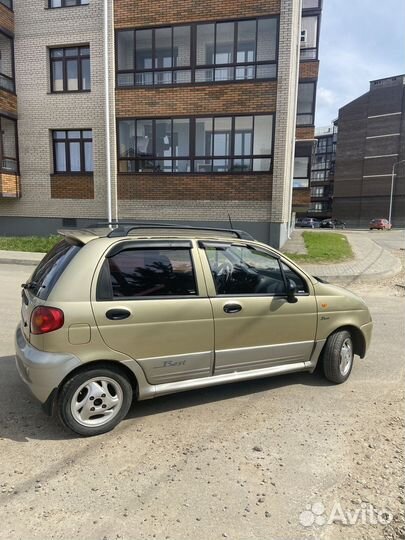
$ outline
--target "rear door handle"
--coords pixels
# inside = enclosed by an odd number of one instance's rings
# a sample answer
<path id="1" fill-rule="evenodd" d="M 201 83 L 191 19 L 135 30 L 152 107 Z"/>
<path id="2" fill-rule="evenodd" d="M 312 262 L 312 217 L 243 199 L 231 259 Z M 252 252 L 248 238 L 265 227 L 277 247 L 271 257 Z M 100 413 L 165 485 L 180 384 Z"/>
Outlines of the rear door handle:
<path id="1" fill-rule="evenodd" d="M 129 310 L 125 309 L 117 308 L 112 308 L 114 309 L 109 309 L 106 313 L 106 317 L 111 320 L 123 320 L 129 317 L 130 317 L 131 313 Z"/>
<path id="2" fill-rule="evenodd" d="M 230 314 L 239 312 L 242 310 L 242 306 L 240 304 L 236 303 L 227 303 L 229 304 L 225 304 L 223 308 L 224 312 Z"/>

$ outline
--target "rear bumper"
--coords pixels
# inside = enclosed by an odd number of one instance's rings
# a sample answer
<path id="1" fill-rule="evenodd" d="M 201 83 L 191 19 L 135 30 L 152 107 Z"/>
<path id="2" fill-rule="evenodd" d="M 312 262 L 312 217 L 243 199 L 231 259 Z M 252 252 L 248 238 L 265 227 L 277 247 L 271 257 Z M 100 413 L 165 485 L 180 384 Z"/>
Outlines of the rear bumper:
<path id="1" fill-rule="evenodd" d="M 81 363 L 79 359 L 73 355 L 60 353 L 50 353 L 38 350 L 28 343 L 19 325 L 15 334 L 16 365 L 19 374 L 24 383 L 28 386 L 33 395 L 43 404 L 47 401 L 51 394 L 59 385 L 66 375 Z"/>
<path id="2" fill-rule="evenodd" d="M 369 348 L 371 341 L 373 327 L 373 323 L 371 320 L 370 322 L 366 324 L 361 326 L 360 328 L 364 337 L 365 341 L 364 355 L 362 356 L 363 358 L 366 354 Z"/>

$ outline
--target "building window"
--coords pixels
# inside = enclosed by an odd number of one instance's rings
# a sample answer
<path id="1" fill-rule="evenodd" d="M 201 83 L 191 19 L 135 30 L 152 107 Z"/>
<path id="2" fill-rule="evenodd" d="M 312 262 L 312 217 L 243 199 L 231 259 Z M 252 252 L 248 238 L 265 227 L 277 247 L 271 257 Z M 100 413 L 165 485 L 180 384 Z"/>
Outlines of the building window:
<path id="1" fill-rule="evenodd" d="M 78 6 L 84 5 L 88 5 L 89 4 L 89 0 L 49 0 L 49 8 L 60 8 Z"/>
<path id="2" fill-rule="evenodd" d="M 326 176 L 328 171 L 323 170 L 317 171 L 318 170 L 313 170 L 311 176 L 311 180 L 317 182 L 322 182 L 328 180 L 328 179 Z"/>
<path id="3" fill-rule="evenodd" d="M 17 141 L 17 124 L 16 120 L 4 116 L 0 116 L 0 148 L 1 170 L 5 172 L 14 173 L 18 173 L 18 164 Z"/>
<path id="4" fill-rule="evenodd" d="M 119 172 L 190 173 L 262 172 L 270 171 L 272 158 L 273 122 L 273 115 L 257 115 L 253 116 L 152 119 L 127 119 L 119 120 L 118 135 Z"/>
<path id="5" fill-rule="evenodd" d="M 312 171 L 316 171 L 324 169 L 330 169 L 331 163 L 331 162 L 327 155 L 321 155 L 323 154 L 319 155 L 316 155 L 312 166 Z"/>
<path id="6" fill-rule="evenodd" d="M 309 212 L 315 213 L 318 212 L 320 213 L 325 211 L 328 209 L 328 205 L 327 203 L 319 202 L 315 202 L 310 205 Z"/>
<path id="7" fill-rule="evenodd" d="M 13 92 L 15 91 L 14 74 L 14 62 L 13 43 L 13 39 L 0 31 L 0 88 Z"/>
<path id="8" fill-rule="evenodd" d="M 307 125 L 312 127 L 314 123 L 315 101 L 315 92 L 316 82 L 300 82 L 298 86 L 297 120 L 297 126 Z"/>
<path id="9" fill-rule="evenodd" d="M 319 9 L 321 6 L 321 0 L 303 0 L 302 3 L 302 8 L 305 9 Z"/>
<path id="10" fill-rule="evenodd" d="M 238 21 L 209 23 L 136 30 L 123 30 L 117 32 L 117 86 L 122 87 L 215 82 L 257 79 L 275 79 L 277 74 L 278 17 Z"/>
<path id="11" fill-rule="evenodd" d="M 310 168 L 310 159 L 309 155 L 304 157 L 294 157 L 294 167 L 293 188 L 307 188 L 309 184 Z"/>
<path id="12" fill-rule="evenodd" d="M 311 187 L 311 197 L 317 198 L 326 196 L 325 195 L 325 187 L 321 186 Z"/>
<path id="13" fill-rule="evenodd" d="M 50 49 L 51 77 L 51 91 L 55 93 L 64 92 L 89 91 L 91 86 L 90 65 L 90 49 L 87 45 L 80 47 L 71 47 Z"/>
<path id="14" fill-rule="evenodd" d="M 8 9 L 13 10 L 13 4 L 12 0 L 0 0 L 0 3 L 7 7 Z"/>
<path id="15" fill-rule="evenodd" d="M 88 173 L 93 172 L 93 153 L 92 130 L 70 130 L 64 131 L 58 130 L 53 132 L 54 173 Z"/>
<path id="16" fill-rule="evenodd" d="M 318 44 L 318 15 L 312 15 L 310 16 L 303 16 L 302 19 L 301 25 L 300 56 L 300 60 L 316 60 L 318 56 L 317 44 Z"/>

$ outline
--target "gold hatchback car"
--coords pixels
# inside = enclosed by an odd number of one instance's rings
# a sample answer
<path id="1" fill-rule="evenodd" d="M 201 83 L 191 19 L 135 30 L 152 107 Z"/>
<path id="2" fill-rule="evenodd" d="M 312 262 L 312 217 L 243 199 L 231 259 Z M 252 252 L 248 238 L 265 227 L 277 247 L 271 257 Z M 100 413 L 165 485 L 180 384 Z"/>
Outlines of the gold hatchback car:
<path id="1" fill-rule="evenodd" d="M 349 377 L 355 354 L 364 357 L 371 338 L 372 324 L 369 310 L 361 299 L 350 292 L 309 275 L 285 256 L 242 231 L 162 225 L 117 223 L 91 229 L 59 231 L 64 238 L 45 256 L 23 288 L 21 320 L 16 332 L 16 364 L 21 377 L 49 414 L 56 412 L 64 425 L 84 437 L 110 431 L 126 416 L 133 399 L 142 400 L 181 391 L 299 371 L 313 372 L 320 361 L 327 380 L 340 384 Z"/>

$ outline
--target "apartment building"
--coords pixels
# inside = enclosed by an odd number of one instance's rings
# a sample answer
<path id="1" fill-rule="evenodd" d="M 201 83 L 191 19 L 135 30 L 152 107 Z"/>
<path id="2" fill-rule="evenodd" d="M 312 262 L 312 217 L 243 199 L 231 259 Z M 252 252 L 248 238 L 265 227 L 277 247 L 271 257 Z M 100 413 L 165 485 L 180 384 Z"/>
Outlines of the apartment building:
<path id="1" fill-rule="evenodd" d="M 311 203 L 307 215 L 314 218 L 323 219 L 332 217 L 332 203 L 333 197 L 337 134 L 337 121 L 331 126 L 314 129 L 316 142 L 312 163 L 310 189 Z"/>
<path id="2" fill-rule="evenodd" d="M 389 218 L 391 196 L 392 192 L 392 226 L 405 226 L 405 74 L 392 77 L 371 81 L 369 91 L 340 109 L 338 120 L 339 133 L 337 142 L 336 161 L 336 169 L 334 183 L 333 217 L 344 221 L 351 226 L 368 226 L 369 221 L 374 218 Z"/>
<path id="3" fill-rule="evenodd" d="M 310 165 L 314 134 L 314 118 L 321 4 L 316 0 L 265 0 L 231 1 L 155 0 L 13 0 L 0 0 L 0 108 L 2 163 L 0 205 L 0 234 L 53 233 L 59 226 L 78 225 L 107 218 L 190 223 L 229 226 L 229 215 L 234 226 L 244 228 L 260 239 L 280 247 L 287 237 L 292 208 L 308 208 Z"/>

